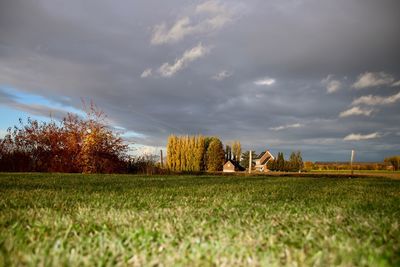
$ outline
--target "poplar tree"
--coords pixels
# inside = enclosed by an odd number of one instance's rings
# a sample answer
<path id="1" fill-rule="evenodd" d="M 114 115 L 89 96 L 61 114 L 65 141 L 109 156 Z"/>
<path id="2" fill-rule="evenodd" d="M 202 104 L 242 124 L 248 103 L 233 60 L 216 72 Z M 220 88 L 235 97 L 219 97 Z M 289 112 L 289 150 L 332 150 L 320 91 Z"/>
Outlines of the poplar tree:
<path id="1" fill-rule="evenodd" d="M 181 144 L 180 139 L 182 138 L 176 137 L 175 150 L 174 149 L 175 155 L 175 171 L 180 171 L 181 169 L 181 163 L 180 165 L 181 159 Z"/>
<path id="2" fill-rule="evenodd" d="M 195 160 L 195 166 L 194 171 L 200 171 L 204 170 L 204 163 L 205 145 L 205 138 L 201 135 L 200 135 L 195 138 L 195 148 L 194 152 Z"/>
<path id="3" fill-rule="evenodd" d="M 210 167 L 211 169 L 220 170 L 224 162 L 224 152 L 222 143 L 217 137 L 205 137 L 201 135 L 195 136 L 188 136 L 190 135 L 180 136 L 170 135 L 167 144 L 167 165 L 170 170 L 175 171 L 201 171 L 209 169 L 206 162 L 208 162 L 215 167 Z M 222 160 L 217 164 L 219 157 L 222 152 Z M 210 148 L 210 152 L 207 154 L 208 149 L 205 148 Z M 216 147 L 215 143 L 219 144 Z"/>
<path id="4" fill-rule="evenodd" d="M 296 155 L 298 163 L 298 171 L 301 171 L 304 167 L 304 163 L 302 158 L 301 151 L 297 151 Z"/>
<path id="5" fill-rule="evenodd" d="M 224 163 L 224 152 L 222 143 L 218 138 L 214 137 L 213 138 L 209 144 L 207 151 L 207 171 L 221 171 Z"/>
<path id="6" fill-rule="evenodd" d="M 195 155 L 195 136 L 189 136 L 188 145 L 188 152 L 187 150 L 188 156 L 188 171 L 193 171 L 195 168 L 195 159 L 194 161 Z"/>
<path id="7" fill-rule="evenodd" d="M 239 162 L 241 157 L 241 145 L 240 141 L 236 140 L 235 140 L 232 145 L 232 149 L 234 160 Z"/>
<path id="8" fill-rule="evenodd" d="M 180 169 L 178 170 L 182 171 L 186 171 L 186 142 L 186 138 L 187 137 L 183 136 L 181 137 L 180 138 Z"/>
<path id="9" fill-rule="evenodd" d="M 167 148 L 167 165 L 170 170 L 174 171 L 175 169 L 174 162 L 175 164 L 174 151 L 175 147 L 174 142 L 175 135 L 171 135 L 168 137 Z"/>

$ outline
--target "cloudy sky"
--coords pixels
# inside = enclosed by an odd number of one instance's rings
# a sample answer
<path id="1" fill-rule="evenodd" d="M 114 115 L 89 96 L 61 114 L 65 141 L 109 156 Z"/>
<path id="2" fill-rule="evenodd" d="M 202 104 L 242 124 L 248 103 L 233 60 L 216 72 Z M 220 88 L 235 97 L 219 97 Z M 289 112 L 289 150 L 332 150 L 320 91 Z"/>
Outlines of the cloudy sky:
<path id="1" fill-rule="evenodd" d="M 225 142 L 236 139 L 240 140 L 244 149 L 262 150 L 268 148 L 274 153 L 281 151 L 301 150 L 306 160 L 321 161 L 344 161 L 349 159 L 350 149 L 355 149 L 358 161 L 380 161 L 386 156 L 400 153 L 400 2 L 396 0 L 273 0 L 220 1 L 146 0 L 68 0 L 0 0 L 0 135 L 4 135 L 6 128 L 17 123 L 19 117 L 25 118 L 29 116 L 45 120 L 51 116 L 57 118 L 68 112 L 82 113 L 81 99 L 92 100 L 108 114 L 110 123 L 123 131 L 126 139 L 135 143 L 140 151 L 153 151 L 165 145 L 169 133 L 217 135 Z"/>

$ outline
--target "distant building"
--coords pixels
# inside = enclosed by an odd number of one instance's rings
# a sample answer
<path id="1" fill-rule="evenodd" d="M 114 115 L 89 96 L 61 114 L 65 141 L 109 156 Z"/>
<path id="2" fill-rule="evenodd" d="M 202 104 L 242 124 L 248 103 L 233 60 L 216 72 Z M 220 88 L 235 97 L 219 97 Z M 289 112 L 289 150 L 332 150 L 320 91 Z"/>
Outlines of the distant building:
<path id="1" fill-rule="evenodd" d="M 244 171 L 245 169 L 236 161 L 232 160 L 228 160 L 223 166 L 223 172 L 229 172 Z"/>
<path id="2" fill-rule="evenodd" d="M 261 153 L 258 158 L 255 158 L 255 167 L 256 171 L 264 172 L 268 172 L 269 171 L 267 167 L 268 162 L 271 160 L 275 160 L 275 157 L 268 151 L 270 150 L 266 150 L 266 151 Z"/>

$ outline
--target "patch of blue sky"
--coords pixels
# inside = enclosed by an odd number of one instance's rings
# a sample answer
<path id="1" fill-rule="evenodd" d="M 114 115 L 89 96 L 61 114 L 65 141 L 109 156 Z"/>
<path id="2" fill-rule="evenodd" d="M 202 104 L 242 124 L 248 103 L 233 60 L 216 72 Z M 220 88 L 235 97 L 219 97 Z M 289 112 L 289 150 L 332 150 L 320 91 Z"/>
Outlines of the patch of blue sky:
<path id="1" fill-rule="evenodd" d="M 24 111 L 22 111 L 6 106 L 0 106 L 0 138 L 4 137 L 8 128 L 17 125 L 18 127 L 19 123 L 19 119 L 23 119 L 23 122 L 27 122 L 26 121 L 29 116 L 30 118 L 42 121 L 50 121 L 50 118 L 36 115 L 30 114 Z"/>
<path id="2" fill-rule="evenodd" d="M 18 90 L 11 86 L 0 85 L 0 91 L 9 96 L 10 101 L 22 104 L 28 105 L 39 105 L 57 109 L 72 113 L 77 114 L 81 116 L 85 116 L 85 112 L 70 106 L 66 106 L 66 105 L 50 99 L 40 95 L 34 94 L 29 93 Z M 4 136 L 8 128 L 18 124 L 20 117 L 24 122 L 29 117 L 36 120 L 48 122 L 52 119 L 48 116 L 43 116 L 32 114 L 27 111 L 22 111 L 17 108 L 13 107 L 12 103 L 8 106 L 6 102 L 5 105 L 0 106 L 0 137 Z M 127 131 L 124 127 L 116 126 L 112 127 L 117 130 L 122 132 L 122 137 L 125 139 L 142 138 L 146 138 L 146 135 L 133 131 Z"/>
<path id="3" fill-rule="evenodd" d="M 126 131 L 128 132 L 124 132 L 122 135 L 123 138 L 146 138 L 146 135 L 133 131 Z"/>
<path id="4" fill-rule="evenodd" d="M 42 116 L 35 114 L 29 113 L 28 111 L 19 109 L 12 103 L 17 103 L 27 105 L 39 105 L 48 107 L 51 109 L 57 108 L 55 109 L 63 110 L 67 113 L 68 112 L 84 116 L 84 112 L 71 106 L 67 106 L 45 97 L 40 95 L 24 92 L 15 88 L 11 86 L 4 85 L 0 85 L 0 92 L 2 92 L 10 98 L 10 105 L 7 105 L 7 101 L 0 105 L 0 138 L 4 136 L 8 128 L 19 124 L 19 119 L 22 119 L 24 122 L 29 117 L 36 120 L 43 121 L 47 122 L 51 120 L 50 116 Z"/>
<path id="5" fill-rule="evenodd" d="M 11 86 L 4 85 L 0 85 L 0 90 L 9 95 L 13 97 L 13 100 L 19 103 L 25 104 L 28 105 L 41 105 L 46 106 L 50 108 L 57 108 L 63 110 L 67 112 L 74 113 L 82 116 L 85 114 L 84 111 L 78 109 L 71 106 L 66 106 L 66 105 L 50 99 L 40 95 L 24 92 L 15 88 Z"/>

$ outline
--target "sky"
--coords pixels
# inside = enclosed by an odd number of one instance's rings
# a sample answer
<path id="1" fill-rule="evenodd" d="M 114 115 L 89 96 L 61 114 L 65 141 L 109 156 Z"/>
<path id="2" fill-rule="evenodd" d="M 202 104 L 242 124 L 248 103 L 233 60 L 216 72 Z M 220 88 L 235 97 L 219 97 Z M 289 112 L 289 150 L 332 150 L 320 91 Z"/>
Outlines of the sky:
<path id="1" fill-rule="evenodd" d="M 69 112 L 82 113 L 82 99 L 94 101 L 108 116 L 109 123 L 121 131 L 125 139 L 134 145 L 136 153 L 155 153 L 166 145 L 169 134 L 198 134 L 219 136 L 225 143 L 239 139 L 244 150 L 283 152 L 288 156 L 291 151 L 301 150 L 305 160 L 318 161 L 348 161 L 351 149 L 356 149 L 356 161 L 382 161 L 384 157 L 400 153 L 400 4 L 399 0 L 287 0 L 206 1 L 160 0 L 84 0 L 36 0 L 0 0 L 0 136 L 5 134 L 7 128 L 18 123 L 18 118 L 59 119 Z"/>

